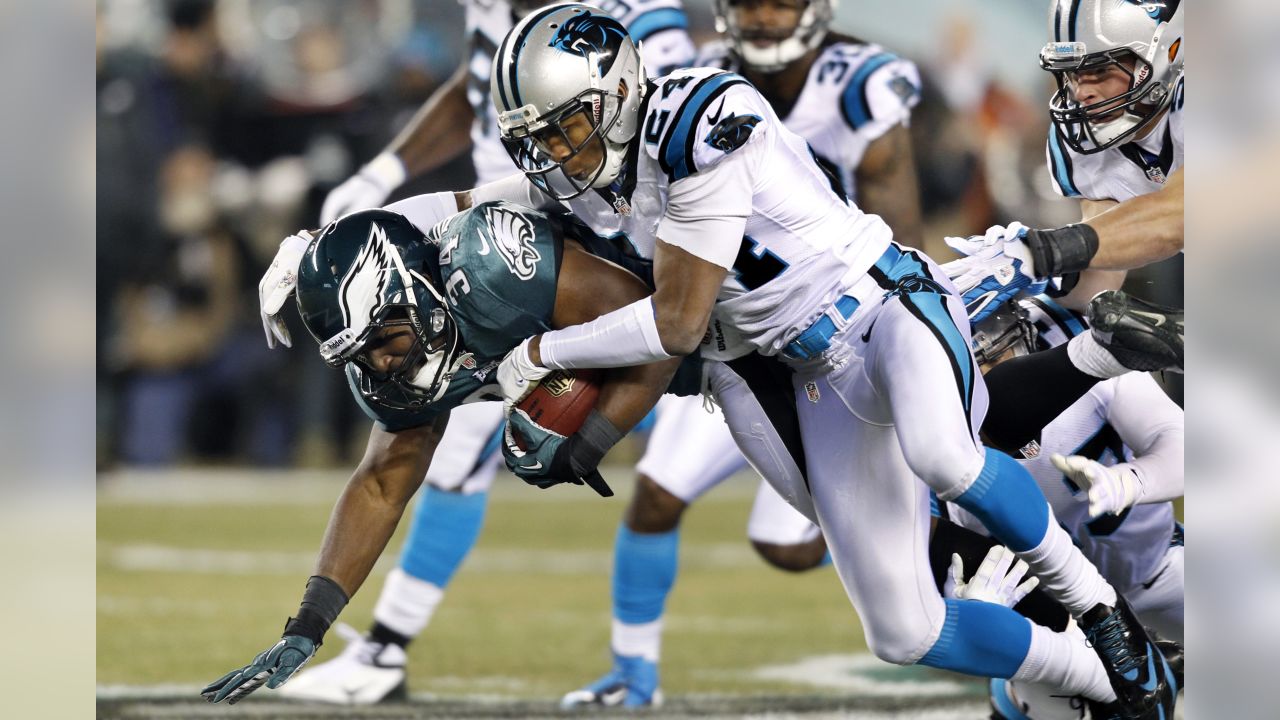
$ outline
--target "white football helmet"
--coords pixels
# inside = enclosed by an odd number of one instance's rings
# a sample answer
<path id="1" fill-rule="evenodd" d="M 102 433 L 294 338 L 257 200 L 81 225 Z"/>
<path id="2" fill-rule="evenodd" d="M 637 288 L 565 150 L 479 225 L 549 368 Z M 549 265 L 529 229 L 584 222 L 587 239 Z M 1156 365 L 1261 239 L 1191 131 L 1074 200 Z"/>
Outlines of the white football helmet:
<path id="1" fill-rule="evenodd" d="M 1050 117 L 1067 144 L 1076 152 L 1088 154 L 1125 142 L 1169 106 L 1184 69 L 1184 16 L 1181 0 L 1054 0 L 1048 17 L 1052 39 L 1039 54 L 1042 68 L 1054 74 L 1059 88 L 1050 101 Z M 1071 79 L 1075 73 L 1103 69 L 1114 64 L 1130 75 L 1129 89 L 1120 95 L 1082 106 L 1075 98 Z"/>
<path id="2" fill-rule="evenodd" d="M 491 95 L 496 110 L 501 140 L 515 163 L 539 188 L 560 200 L 568 200 L 594 188 L 605 188 L 622 173 L 627 147 L 637 131 L 646 75 L 637 48 L 622 23 L 597 8 L 579 4 L 567 4 L 536 10 L 517 24 L 500 44 L 492 68 Z M 596 143 L 603 149 L 603 161 L 591 172 L 574 178 L 564 167 L 581 152 Z M 594 129 L 586 139 L 574 144 L 561 125 L 566 119 L 583 112 Z M 568 156 L 557 160 L 550 151 L 549 137 L 571 150 Z"/>
<path id="3" fill-rule="evenodd" d="M 820 44 L 826 35 L 838 0 L 795 0 L 806 5 L 797 25 L 789 35 L 779 37 L 764 28 L 741 27 L 735 7 L 759 2 L 759 0 L 715 0 L 716 30 L 730 36 L 735 52 L 746 66 L 763 73 L 779 72 L 788 64 L 804 56 L 807 52 Z M 755 44 L 762 41 L 771 43 L 763 47 Z"/>

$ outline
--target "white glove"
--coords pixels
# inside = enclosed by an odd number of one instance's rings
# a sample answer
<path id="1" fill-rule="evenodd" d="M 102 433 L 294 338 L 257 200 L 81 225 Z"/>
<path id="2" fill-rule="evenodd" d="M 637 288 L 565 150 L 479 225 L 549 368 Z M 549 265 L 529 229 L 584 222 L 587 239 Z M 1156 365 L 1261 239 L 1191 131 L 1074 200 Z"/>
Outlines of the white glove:
<path id="1" fill-rule="evenodd" d="M 291 338 L 280 311 L 284 304 L 296 287 L 298 269 L 307 248 L 313 239 L 312 235 L 304 230 L 283 240 L 272 263 L 260 280 L 259 287 L 260 312 L 268 347 L 275 348 L 278 344 L 291 348 Z"/>
<path id="2" fill-rule="evenodd" d="M 1006 227 L 994 226 L 983 236 L 972 236 L 968 238 L 948 237 L 944 240 L 949 246 L 968 257 L 943 264 L 942 268 L 954 282 L 966 304 L 967 312 L 972 323 L 980 322 L 1001 306 L 1021 293 L 1036 294 L 1043 292 L 1047 285 L 1047 280 L 1036 276 L 1030 250 L 1023 240 L 1027 229 L 1018 222 Z"/>
<path id="3" fill-rule="evenodd" d="M 974 235 L 966 237 L 949 236 L 944 238 L 944 242 L 958 253 L 964 256 L 972 256 L 986 250 L 994 249 L 998 251 L 1006 245 L 1012 243 L 1021 245 L 1023 236 L 1028 229 L 1025 225 L 1016 221 L 1007 226 L 994 225 L 989 228 L 984 235 Z"/>
<path id="4" fill-rule="evenodd" d="M 1028 570 L 1028 564 L 1020 559 L 1014 565 L 1015 553 L 1007 548 L 999 545 L 992 548 L 985 557 L 978 570 L 968 582 L 964 581 L 963 561 L 958 554 L 953 554 L 950 572 L 954 587 L 953 594 L 956 599 L 985 601 L 1012 608 L 1039 584 L 1039 578 L 1032 577 L 1019 585 Z"/>
<path id="5" fill-rule="evenodd" d="M 541 380 L 549 374 L 552 370 L 535 365 L 530 358 L 528 349 L 532 338 L 526 338 L 523 342 L 507 354 L 498 366 L 496 375 L 503 397 L 504 415 L 509 415 L 513 407 L 537 387 Z"/>
<path id="6" fill-rule="evenodd" d="M 1121 466 L 1108 467 L 1080 455 L 1065 457 L 1059 454 L 1052 454 L 1051 461 L 1068 479 L 1087 492 L 1087 496 L 1077 495 L 1079 501 L 1087 500 L 1089 504 L 1089 514 L 1093 519 L 1107 513 L 1117 515 L 1136 503 L 1142 495 L 1142 487 L 1137 475 L 1130 468 Z"/>
<path id="7" fill-rule="evenodd" d="M 384 152 L 365 165 L 356 174 L 333 189 L 327 196 L 322 206 L 320 221 L 323 226 L 351 212 L 382 206 L 391 192 L 402 184 L 406 177 L 406 170 L 401 160 L 394 153 Z"/>

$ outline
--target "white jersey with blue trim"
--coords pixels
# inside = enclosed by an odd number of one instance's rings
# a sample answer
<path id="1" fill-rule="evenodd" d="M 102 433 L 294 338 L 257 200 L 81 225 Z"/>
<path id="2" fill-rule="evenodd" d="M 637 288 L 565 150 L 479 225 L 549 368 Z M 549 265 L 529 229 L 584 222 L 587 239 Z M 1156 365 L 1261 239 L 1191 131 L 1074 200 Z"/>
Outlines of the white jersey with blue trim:
<path id="1" fill-rule="evenodd" d="M 1107 466 L 1134 460 L 1134 453 L 1124 439 L 1139 445 L 1149 430 L 1182 421 L 1182 411 L 1172 403 L 1148 373 L 1131 373 L 1099 383 L 1041 430 L 1040 441 L 1027 444 L 1016 456 L 1033 476 L 1052 508 L 1054 515 L 1107 580 L 1124 593 L 1152 580 L 1161 569 L 1170 544 L 1175 540 L 1175 521 L 1172 502 L 1138 504 L 1119 515 L 1105 514 L 1096 519 L 1089 518 L 1087 493 L 1073 484 L 1050 460 L 1053 454 L 1085 456 Z M 1038 298 L 1023 300 L 1038 335 L 1052 346 L 1064 343 L 1071 337 L 1087 330 L 1081 316 Z M 982 530 L 981 522 L 951 502 L 947 509 L 953 519 L 971 529 Z"/>
<path id="2" fill-rule="evenodd" d="M 572 212 L 600 235 L 625 236 L 640 256 L 652 259 L 657 238 L 730 270 L 721 288 L 702 352 L 709 359 L 728 360 L 757 351 L 772 356 L 830 309 L 847 288 L 864 276 L 890 245 L 892 232 L 878 216 L 865 214 L 836 194 L 805 140 L 783 126 L 766 100 L 742 76 L 710 68 L 681 69 L 648 85 L 638 136 L 629 149 L 629 170 L 609 188 L 585 194 L 566 203 Z"/>
<path id="3" fill-rule="evenodd" d="M 809 70 L 805 85 L 783 120 L 785 126 L 808 141 L 818 159 L 837 175 L 846 196 L 856 201 L 856 171 L 869 145 L 897 125 L 908 124 L 912 110 L 920 101 L 921 78 L 916 65 L 877 46 L 831 33 Z M 739 71 L 739 62 L 727 42 L 717 41 L 701 47 L 696 65 Z"/>
<path id="4" fill-rule="evenodd" d="M 484 184 L 513 174 L 514 166 L 500 140 L 490 95 L 490 71 L 498 45 L 518 21 L 507 0 L 463 0 L 465 5 L 466 29 L 470 44 L 467 96 L 475 115 L 471 130 L 473 146 L 472 154 L 477 176 L 477 184 Z M 620 20 L 639 45 L 643 62 L 651 74 L 665 73 L 669 70 L 690 65 L 695 57 L 695 47 L 687 32 L 688 20 L 681 0 L 595 0 L 586 3 L 600 8 Z"/>
<path id="5" fill-rule="evenodd" d="M 1050 461 L 1051 454 L 1082 455 L 1107 465 L 1133 460 L 1133 454 L 1111 422 L 1113 403 L 1126 396 L 1141 396 L 1147 392 L 1163 393 L 1149 374 L 1132 373 L 1100 383 L 1043 429 L 1038 453 L 1021 461 L 1035 478 L 1053 508 L 1055 515 L 1108 580 L 1123 592 L 1149 580 L 1159 570 L 1174 534 L 1174 519 L 1172 503 L 1140 504 L 1119 515 L 1105 514 L 1096 519 L 1090 519 L 1083 491 L 1070 482 Z M 1024 456 L 1035 452 L 1024 448 Z"/>
<path id="6" fill-rule="evenodd" d="M 1055 125 L 1050 125 L 1046 154 L 1051 182 L 1056 192 L 1067 197 L 1095 200 L 1114 200 L 1120 202 L 1160 190 L 1173 172 L 1184 166 L 1183 115 L 1185 83 L 1184 79 L 1179 81 L 1167 112 L 1145 138 L 1124 143 L 1096 153 L 1082 154 L 1075 152 L 1064 142 Z"/>

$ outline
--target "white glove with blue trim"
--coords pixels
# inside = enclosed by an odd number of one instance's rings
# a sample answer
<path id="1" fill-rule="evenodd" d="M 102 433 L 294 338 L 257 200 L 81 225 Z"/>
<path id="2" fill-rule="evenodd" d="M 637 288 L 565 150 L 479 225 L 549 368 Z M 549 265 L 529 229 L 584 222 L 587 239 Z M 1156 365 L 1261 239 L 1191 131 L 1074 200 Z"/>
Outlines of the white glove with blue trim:
<path id="1" fill-rule="evenodd" d="M 942 268 L 955 283 L 965 302 L 970 321 L 976 323 L 991 315 L 1003 304 L 1021 293 L 1036 294 L 1043 292 L 1048 284 L 1048 279 L 1037 276 L 1029 249 L 1024 241 L 1028 229 L 1020 223 L 1015 222 L 1008 226 L 992 226 L 984 236 L 948 237 L 944 239 L 947 245 L 967 257 L 944 264 Z"/>
<path id="2" fill-rule="evenodd" d="M 959 554 L 953 554 L 948 585 L 955 584 L 951 594 L 956 599 L 990 602 L 1012 608 L 1039 585 L 1039 578 L 1035 577 L 1022 581 L 1028 570 L 1027 562 L 1016 559 L 1015 553 L 1004 546 L 998 545 L 991 548 L 973 577 L 968 582 L 964 580 L 963 562 Z"/>

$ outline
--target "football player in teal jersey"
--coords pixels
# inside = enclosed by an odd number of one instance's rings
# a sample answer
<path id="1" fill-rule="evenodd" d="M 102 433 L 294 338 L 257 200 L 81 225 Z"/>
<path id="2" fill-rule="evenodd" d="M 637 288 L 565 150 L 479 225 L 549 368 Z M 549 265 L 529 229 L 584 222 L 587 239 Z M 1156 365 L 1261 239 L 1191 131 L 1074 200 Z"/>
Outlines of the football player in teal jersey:
<path id="1" fill-rule="evenodd" d="M 310 240 L 297 276 L 297 308 L 327 364 L 344 370 L 357 403 L 376 421 L 365 453 L 332 513 L 316 566 L 296 616 L 290 619 L 280 640 L 249 664 L 208 685 L 202 693 L 210 702 L 235 702 L 262 685 L 279 688 L 315 654 L 328 628 L 373 567 L 423 478 L 453 408 L 465 403 L 500 398 L 494 371 L 503 356 L 531 334 L 584 322 L 650 295 L 652 288 L 611 258 L 646 275 L 646 265 L 630 260 L 569 216 L 546 214 L 501 202 L 482 203 L 441 223 L 432 203 L 411 199 L 382 210 L 368 210 L 342 217 Z M 518 411 L 509 420 L 529 442 L 529 457 L 552 469 L 554 475 L 611 494 L 595 468 L 603 454 L 646 414 L 656 399 L 654 386 L 684 395 L 698 392 L 701 361 L 695 357 L 613 370 L 605 374 L 596 406 L 579 431 L 567 437 L 544 431 Z"/>

